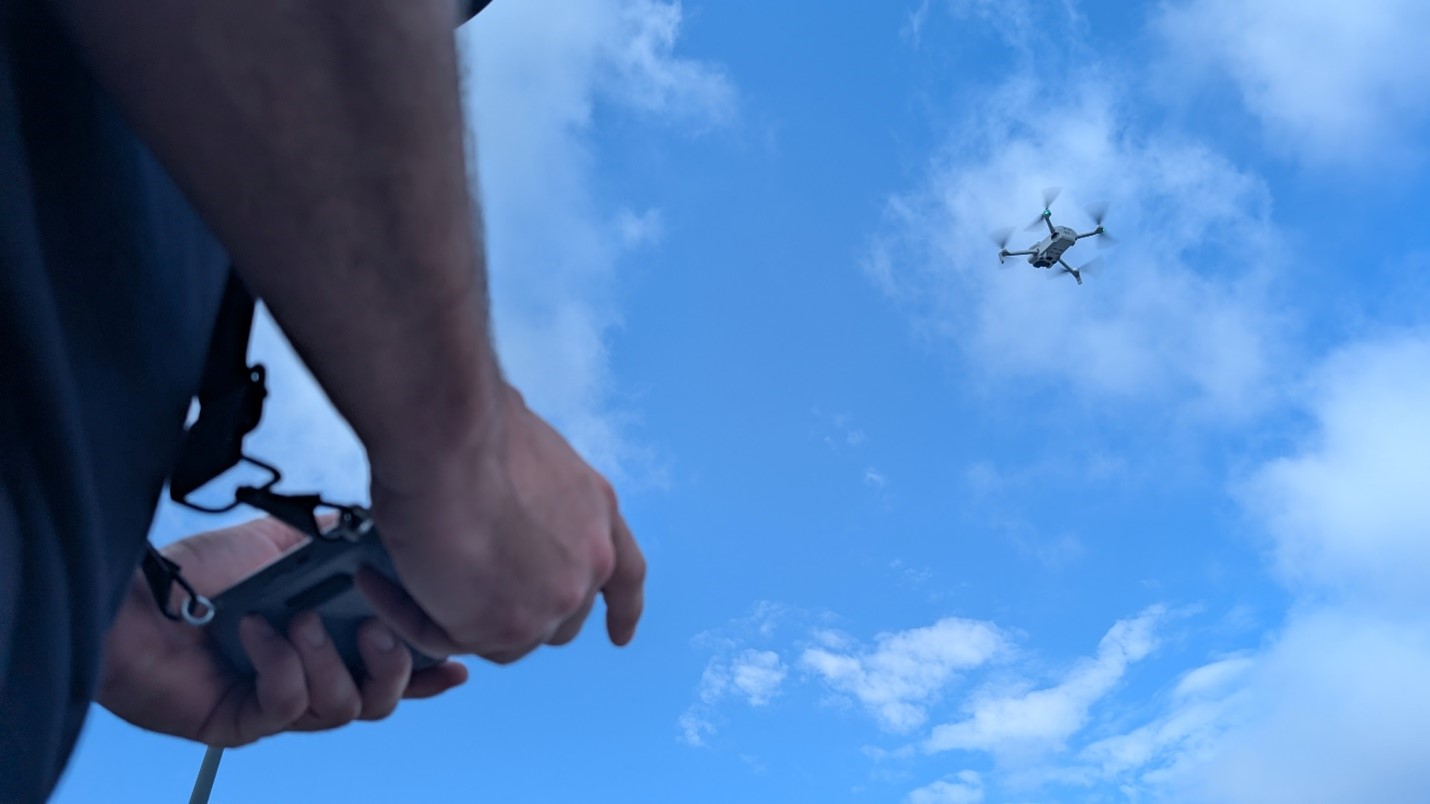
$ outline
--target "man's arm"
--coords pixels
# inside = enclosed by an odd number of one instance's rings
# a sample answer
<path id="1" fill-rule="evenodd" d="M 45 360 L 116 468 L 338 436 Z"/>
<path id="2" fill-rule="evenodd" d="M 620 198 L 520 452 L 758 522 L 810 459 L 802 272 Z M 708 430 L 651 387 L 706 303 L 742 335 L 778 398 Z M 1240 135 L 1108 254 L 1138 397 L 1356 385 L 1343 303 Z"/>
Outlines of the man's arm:
<path id="1" fill-rule="evenodd" d="M 381 613 L 406 639 L 433 656 L 471 651 L 498 661 L 512 661 L 544 642 L 561 643 L 574 637 L 598 592 L 605 595 L 612 641 L 629 642 L 643 606 L 644 561 L 617 509 L 614 492 L 502 379 L 488 336 L 486 285 L 476 210 L 469 194 L 453 29 L 459 9 L 449 0 L 344 0 L 340 3 L 238 2 L 57 0 L 96 71 L 133 124 L 192 199 L 368 450 L 372 468 L 374 513 L 410 599 L 369 579 L 363 583 Z"/>
<path id="2" fill-rule="evenodd" d="M 453 29 L 459 11 L 452 2 L 369 0 L 323 3 L 253 0 L 237 3 L 152 0 L 139 4 L 67 0 L 65 12 L 99 76 L 230 252 L 239 271 L 270 309 L 315 375 L 373 455 L 373 466 L 395 473 L 437 454 L 439 444 L 484 438 L 500 376 L 488 339 L 485 271 L 468 184 Z"/>

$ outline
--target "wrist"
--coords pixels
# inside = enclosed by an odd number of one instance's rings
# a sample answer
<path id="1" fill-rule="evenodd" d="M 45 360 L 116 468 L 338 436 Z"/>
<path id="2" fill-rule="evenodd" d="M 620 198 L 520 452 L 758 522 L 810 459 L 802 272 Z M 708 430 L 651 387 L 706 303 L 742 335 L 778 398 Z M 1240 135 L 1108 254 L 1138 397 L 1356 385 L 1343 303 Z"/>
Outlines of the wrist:
<path id="1" fill-rule="evenodd" d="M 505 438 L 506 411 L 510 395 L 516 392 L 502 380 L 493 359 L 490 371 L 477 387 L 443 389 L 442 394 L 451 394 L 445 400 L 418 400 L 405 418 L 410 427 L 390 429 L 382 438 L 367 442 L 374 504 L 382 497 L 389 500 L 440 493 L 447 482 L 459 477 L 470 483 L 471 466 L 489 463 L 496 472 Z"/>

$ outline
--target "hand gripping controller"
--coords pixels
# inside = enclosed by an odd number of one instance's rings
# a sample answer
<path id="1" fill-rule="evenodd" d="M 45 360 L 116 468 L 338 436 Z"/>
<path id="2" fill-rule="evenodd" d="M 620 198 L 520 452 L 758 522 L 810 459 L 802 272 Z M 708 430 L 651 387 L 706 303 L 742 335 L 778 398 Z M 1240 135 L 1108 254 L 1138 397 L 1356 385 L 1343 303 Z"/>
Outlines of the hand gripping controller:
<path id="1" fill-rule="evenodd" d="M 361 677 L 364 665 L 357 644 L 357 629 L 364 621 L 375 616 L 365 598 L 355 586 L 354 575 L 365 565 L 397 582 L 396 572 L 368 513 L 360 508 L 344 508 L 337 523 L 318 538 L 312 538 L 210 600 L 214 617 L 205 625 L 213 643 L 234 667 L 244 675 L 252 675 L 253 668 L 239 638 L 239 621 L 251 614 L 262 614 L 280 633 L 285 633 L 292 618 L 303 611 L 314 610 L 319 614 L 338 652 L 356 679 Z M 432 666 L 441 662 L 410 647 L 416 669 Z"/>

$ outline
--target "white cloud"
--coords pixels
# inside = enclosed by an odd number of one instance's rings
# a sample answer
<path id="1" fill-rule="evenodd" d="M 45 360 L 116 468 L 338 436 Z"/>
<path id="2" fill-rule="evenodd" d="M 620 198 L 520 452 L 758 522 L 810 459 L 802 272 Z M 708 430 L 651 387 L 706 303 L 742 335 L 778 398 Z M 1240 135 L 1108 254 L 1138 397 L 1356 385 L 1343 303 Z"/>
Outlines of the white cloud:
<path id="1" fill-rule="evenodd" d="M 959 26 L 985 25 L 994 29 L 1007 45 L 1027 55 L 1035 49 L 1052 43 L 1039 21 L 1046 23 L 1051 20 L 1061 34 L 1076 19 L 1070 13 L 1065 16 L 1058 11 L 1071 11 L 1071 9 L 1050 10 L 1046 8 L 1036 9 L 1029 0 L 944 0 L 943 4 Z M 927 9 L 925 5 L 919 9 L 918 27 L 911 32 L 917 35 L 926 23 Z M 911 27 L 915 19 L 912 15 L 908 20 Z"/>
<path id="2" fill-rule="evenodd" d="M 708 738 L 718 733 L 722 709 L 728 700 L 734 699 L 754 708 L 767 706 L 780 692 L 789 672 L 788 666 L 776 651 L 751 647 L 750 643 L 769 642 L 790 614 L 784 607 L 769 601 L 761 601 L 754 606 L 749 614 L 718 628 L 698 634 L 691 642 L 698 647 L 711 650 L 713 655 L 707 662 L 696 690 L 696 699 L 678 719 L 679 739 L 692 747 L 706 747 Z"/>
<path id="3" fill-rule="evenodd" d="M 705 737 L 716 734 L 717 728 L 707 715 L 696 709 L 692 708 L 681 715 L 677 720 L 677 724 L 680 731 L 679 740 L 692 747 L 706 747 Z"/>
<path id="4" fill-rule="evenodd" d="M 1188 798 L 1206 796 L 1225 801 L 1398 801 L 1419 799 L 1430 786 L 1430 768 L 1425 750 L 1430 738 L 1430 618 L 1424 615 L 1430 596 L 1425 579 L 1430 571 L 1430 513 L 1423 481 L 1430 466 L 1430 334 L 1408 333 L 1349 346 L 1328 358 L 1307 386 L 1306 404 L 1314 425 L 1297 454 L 1267 463 L 1241 491 L 1243 502 L 1265 525 L 1273 540 L 1276 565 L 1292 591 L 1312 603 L 1292 616 L 1281 634 L 1259 657 L 1241 690 L 1248 702 L 1212 742 L 1158 779 Z"/>
<path id="5" fill-rule="evenodd" d="M 1206 752 L 1217 737 L 1224 732 L 1238 712 L 1252 702 L 1242 683 L 1255 663 L 1250 657 L 1236 656 L 1215 661 L 1187 673 L 1176 685 L 1168 714 L 1130 732 L 1092 742 L 1080 751 L 1079 758 L 1103 778 L 1118 778 L 1137 770 L 1142 783 L 1177 773 Z"/>
<path id="6" fill-rule="evenodd" d="M 621 251 L 652 241 L 659 233 L 659 210 L 609 216 L 594 199 L 595 167 L 590 124 L 593 107 L 604 98 L 657 120 L 700 126 L 730 117 L 734 92 L 717 68 L 678 58 L 674 53 L 682 16 L 680 4 L 642 0 L 593 0 L 574 5 L 547 0 L 520 3 L 497 3 L 461 32 L 467 64 L 467 100 L 475 131 L 486 226 L 497 345 L 509 374 L 537 410 L 550 417 L 579 450 L 601 468 L 617 476 L 652 474 L 651 456 L 625 438 L 622 426 L 630 416 L 619 409 L 608 360 L 609 333 L 621 322 L 613 291 Z"/>
<path id="7" fill-rule="evenodd" d="M 606 51 L 613 76 L 609 89 L 617 98 L 640 109 L 686 122 L 726 122 L 736 114 L 736 95 L 733 85 L 718 66 L 677 58 L 673 54 L 683 20 L 682 3 L 657 0 L 627 0 L 615 18 L 621 26 L 621 33 L 605 40 Z"/>
<path id="8" fill-rule="evenodd" d="M 1236 705 L 1202 727 L 1203 738 L 1167 769 L 1145 777 L 1174 800 L 1263 803 L 1316 801 L 1332 804 L 1372 801 L 1419 801 L 1430 788 L 1430 766 L 1425 748 L 1430 742 L 1430 631 L 1424 618 L 1398 623 L 1356 612 L 1322 610 L 1294 618 L 1278 641 L 1260 657 L 1237 693 Z M 1196 711 L 1182 708 L 1173 717 L 1197 716 Z"/>
<path id="9" fill-rule="evenodd" d="M 1146 725 L 1087 746 L 1079 755 L 1092 774 L 1171 801 L 1298 802 L 1414 801 L 1430 788 L 1430 686 L 1430 624 L 1424 580 L 1430 572 L 1430 515 L 1423 484 L 1430 465 L 1430 335 L 1411 333 L 1350 346 L 1329 357 L 1306 385 L 1305 401 L 1311 424 L 1300 448 L 1287 457 L 1267 462 L 1239 491 L 1244 505 L 1270 532 L 1276 568 L 1299 602 L 1278 634 L 1260 652 L 1225 659 L 1194 670 L 1178 682 L 1164 714 Z"/>
<path id="10" fill-rule="evenodd" d="M 1353 4 L 1328 0 L 1265 0 L 1249 3 L 1232 0 L 1191 0 L 1165 5 L 1153 27 L 1170 46 L 1177 75 L 1187 76 L 1189 67 L 1222 71 L 1236 83 L 1247 110 L 1260 119 L 1272 139 L 1311 161 L 1338 164 L 1396 164 L 1419 149 L 1417 128 L 1430 120 L 1430 61 L 1423 56 L 1425 30 L 1430 29 L 1430 6 L 1420 0 L 1365 0 Z"/>
<path id="11" fill-rule="evenodd" d="M 923 29 L 926 23 L 930 9 L 930 0 L 922 0 L 917 8 L 907 13 L 904 24 L 901 28 L 900 35 L 917 47 L 921 41 Z"/>
<path id="12" fill-rule="evenodd" d="M 1014 521 L 1004 527 L 1006 536 L 1020 555 L 1033 560 L 1045 569 L 1056 571 L 1064 568 L 1078 561 L 1086 551 L 1082 541 L 1070 533 L 1061 533 L 1055 536 L 1042 536 L 1029 524 Z"/>
<path id="13" fill-rule="evenodd" d="M 831 645 L 805 649 L 799 664 L 817 675 L 835 691 L 855 697 L 886 730 L 902 732 L 919 727 L 927 718 L 927 708 L 953 679 L 957 672 L 980 666 L 1002 653 L 1007 648 L 1007 639 L 990 623 L 947 617 L 931 626 L 878 635 L 873 650 L 855 650 Z"/>
<path id="14" fill-rule="evenodd" d="M 1153 630 L 1165 612 L 1158 606 L 1150 608 L 1135 618 L 1117 622 L 1100 641 L 1097 657 L 1077 664 L 1061 683 L 1053 687 L 1011 695 L 996 694 L 975 696 L 966 707 L 969 716 L 961 721 L 935 727 L 924 745 L 925 751 L 934 752 L 961 749 L 999 753 L 1045 747 L 1057 748 L 1086 723 L 1091 706 L 1111 691 L 1121 679 L 1129 665 L 1147 656 L 1158 645 Z"/>
<path id="15" fill-rule="evenodd" d="M 788 669 L 775 651 L 752 650 L 743 651 L 726 669 L 728 687 L 740 694 L 750 706 L 762 706 L 768 704 L 787 676 Z"/>
<path id="16" fill-rule="evenodd" d="M 730 659 L 718 657 L 710 661 L 704 671 L 697 691 L 698 703 L 690 707 L 678 720 L 681 740 L 692 747 L 706 746 L 705 737 L 714 735 L 718 731 L 715 721 L 716 705 L 726 698 L 733 697 L 739 698 L 752 707 L 766 706 L 775 697 L 788 674 L 788 668 L 775 651 L 747 649 Z"/>
<path id="17" fill-rule="evenodd" d="M 1240 492 L 1246 506 L 1265 521 L 1274 539 L 1277 567 L 1291 583 L 1304 590 L 1327 590 L 1360 599 L 1372 598 L 1422 606 L 1430 599 L 1430 496 L 1425 493 L 1430 467 L 1430 335 L 1413 335 L 1349 347 L 1329 359 L 1310 385 L 1307 403 L 1317 428 L 1300 454 L 1269 462 Z"/>
<path id="18" fill-rule="evenodd" d="M 639 214 L 627 209 L 623 209 L 618 212 L 616 223 L 622 244 L 630 249 L 658 242 L 663 235 L 663 221 L 659 209 L 651 209 Z"/>
<path id="19" fill-rule="evenodd" d="M 992 377 L 1049 380 L 1099 400 L 1159 402 L 1175 411 L 1219 419 L 1241 419 L 1263 409 L 1279 367 L 1281 321 L 1269 312 L 1268 291 L 1278 267 L 1275 232 L 1269 221 L 1269 196 L 1262 182 L 1206 148 L 1174 137 L 1140 132 L 1129 121 L 1120 100 L 1107 84 L 1090 78 L 1078 85 L 1049 88 L 1036 81 L 1011 80 L 971 113 L 970 122 L 951 133 L 949 146 L 931 162 L 924 185 L 887 201 L 884 233 L 874 241 L 864 265 L 877 286 L 910 310 L 923 333 L 935 343 L 947 343 Z M 1043 186 L 1069 188 L 1053 205 L 1054 221 L 1087 231 L 1093 227 L 1076 202 L 1110 201 L 1107 225 L 1122 244 L 1105 253 L 1104 273 L 1078 288 L 1070 279 L 1043 281 L 1048 273 L 1013 257 L 1001 271 L 988 232 L 1027 222 L 1038 213 Z M 1079 265 L 1098 251 L 1085 240 L 1067 254 L 1070 264 Z M 1037 240 L 1036 234 L 1016 234 L 1009 248 L 1021 248 Z"/>
<path id="20" fill-rule="evenodd" d="M 946 779 L 934 782 L 910 792 L 906 799 L 907 804 L 975 804 L 984 800 L 984 793 L 981 777 L 974 771 L 962 771 L 955 776 L 953 780 Z"/>
<path id="21" fill-rule="evenodd" d="M 867 441 L 867 436 L 864 430 L 855 424 L 853 416 L 847 413 L 825 413 L 817 407 L 812 412 L 822 432 L 821 437 L 824 443 L 835 451 L 845 447 L 859 447 Z"/>
<path id="22" fill-rule="evenodd" d="M 868 467 L 865 471 L 863 480 L 866 486 L 881 490 L 887 487 L 889 481 L 886 475 L 872 467 Z"/>
<path id="23" fill-rule="evenodd" d="M 349 426 L 334 410 L 326 396 L 262 304 L 255 314 L 250 343 L 249 359 L 266 367 L 268 393 L 260 426 L 244 440 L 245 453 L 278 467 L 284 475 L 278 490 L 296 493 L 319 492 L 328 500 L 365 505 L 369 497 L 367 454 Z M 193 512 L 169 501 L 166 495 L 158 505 L 150 536 L 158 544 L 250 519 L 257 514 L 246 506 L 217 517 Z M 267 476 L 242 464 L 194 497 L 195 502 L 226 504 L 232 500 L 232 491 L 238 483 L 256 483 Z"/>

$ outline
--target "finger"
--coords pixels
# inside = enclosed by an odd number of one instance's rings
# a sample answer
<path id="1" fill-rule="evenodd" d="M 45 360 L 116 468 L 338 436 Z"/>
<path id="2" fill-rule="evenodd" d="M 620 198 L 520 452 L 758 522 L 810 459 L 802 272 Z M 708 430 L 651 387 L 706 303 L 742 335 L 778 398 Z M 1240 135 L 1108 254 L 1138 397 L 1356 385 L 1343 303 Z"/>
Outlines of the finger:
<path id="1" fill-rule="evenodd" d="M 307 689 L 308 704 L 306 713 L 290 727 L 294 730 L 305 731 L 326 730 L 346 724 L 358 716 L 362 708 L 362 702 L 357 686 L 318 614 L 312 611 L 306 611 L 294 617 L 289 630 L 289 640 L 297 649 L 302 663 Z"/>
<path id="2" fill-rule="evenodd" d="M 445 631 L 427 615 L 405 590 L 380 573 L 363 566 L 355 576 L 355 583 L 374 611 L 400 638 L 420 651 L 432 656 L 445 656 L 463 652 Z"/>
<path id="3" fill-rule="evenodd" d="M 433 697 L 465 683 L 468 679 L 468 670 L 466 666 L 456 661 L 446 661 L 441 664 L 414 672 L 402 697 L 414 700 Z"/>
<path id="4" fill-rule="evenodd" d="M 538 639 L 527 645 L 518 648 L 510 649 L 493 650 L 478 652 L 474 654 L 493 663 L 500 665 L 506 665 L 514 663 L 532 653 L 544 643 L 545 639 Z"/>
<path id="5" fill-rule="evenodd" d="M 381 720 L 393 712 L 408 686 L 412 671 L 412 654 L 398 639 L 397 635 L 380 621 L 373 619 L 362 624 L 358 630 L 358 647 L 368 674 L 361 686 L 361 720 Z"/>
<path id="6" fill-rule="evenodd" d="M 260 615 L 252 615 L 240 623 L 240 639 L 256 672 L 253 681 L 253 692 L 243 704 L 237 715 L 237 731 L 241 742 L 248 742 L 283 731 L 303 714 L 308 706 L 307 687 L 301 661 L 297 651 Z"/>
<path id="7" fill-rule="evenodd" d="M 403 640 L 418 650 L 430 656 L 443 656 L 471 653 L 498 664 L 510 664 L 527 655 L 542 645 L 548 637 L 544 634 L 519 647 L 483 650 L 460 646 L 438 625 L 427 615 L 405 590 L 383 575 L 367 567 L 362 567 L 355 576 L 356 586 L 369 602 L 375 614 Z"/>
<path id="8" fill-rule="evenodd" d="M 616 558 L 616 566 L 610 579 L 602 590 L 607 608 L 607 628 L 611 641 L 618 646 L 628 644 L 634 636 L 635 630 L 643 611 L 646 562 L 630 530 L 619 513 L 615 513 L 612 535 Z"/>
<path id="9" fill-rule="evenodd" d="M 546 640 L 546 644 L 558 646 L 567 644 L 577 636 L 595 603 L 595 594 L 588 596 L 580 609 L 570 617 L 563 621 L 551 637 Z"/>
<path id="10" fill-rule="evenodd" d="M 200 593 L 214 595 L 251 573 L 279 558 L 282 554 L 306 541 L 308 537 L 299 531 L 274 518 L 264 517 L 235 526 L 202 533 L 165 546 L 161 552 L 184 568 L 186 578 Z"/>

